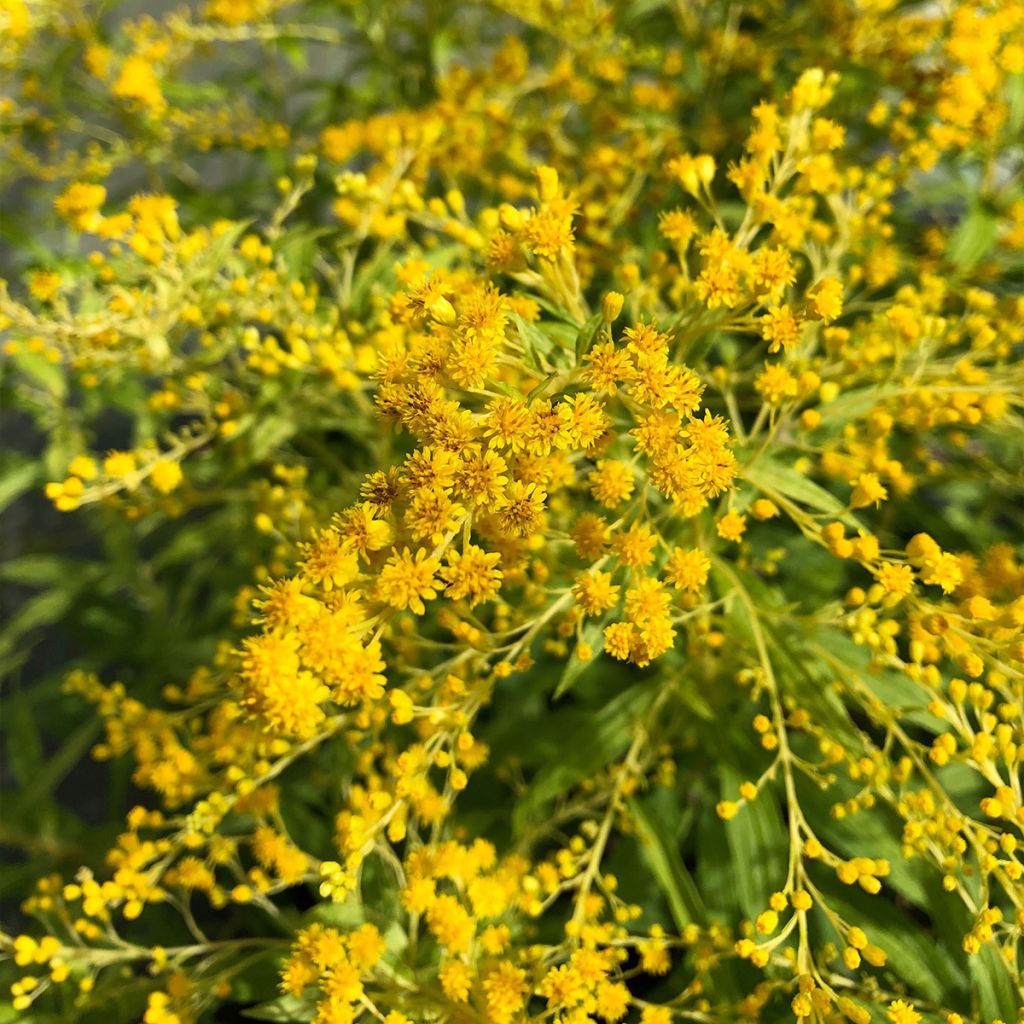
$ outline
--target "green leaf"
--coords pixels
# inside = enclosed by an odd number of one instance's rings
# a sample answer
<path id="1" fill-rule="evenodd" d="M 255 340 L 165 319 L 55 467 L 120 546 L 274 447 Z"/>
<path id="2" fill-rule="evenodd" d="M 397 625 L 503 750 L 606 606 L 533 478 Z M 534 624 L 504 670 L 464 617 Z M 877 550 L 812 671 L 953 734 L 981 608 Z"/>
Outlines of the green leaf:
<path id="1" fill-rule="evenodd" d="M 746 804 L 733 819 L 725 823 L 725 832 L 733 865 L 736 897 L 743 914 L 751 919 L 768 907 L 768 900 L 772 893 L 782 888 L 785 879 L 789 844 L 778 804 L 771 788 L 765 785 L 758 794 L 756 799 Z M 734 767 L 727 765 L 721 770 L 722 799 L 735 799 L 739 786 L 746 779 Z"/>
<path id="2" fill-rule="evenodd" d="M 979 204 L 972 207 L 957 228 L 950 239 L 947 256 L 960 270 L 967 271 L 976 265 L 988 252 L 995 240 L 999 221 L 995 211 L 986 205 Z"/>
<path id="3" fill-rule="evenodd" d="M 31 1024 L 31 1015 L 22 1011 L 16 1011 L 10 1003 L 0 1004 L 0 1024 L 10 1024 L 17 1021 L 23 1024 Z"/>
<path id="4" fill-rule="evenodd" d="M 820 513 L 835 516 L 855 528 L 861 525 L 855 517 L 848 513 L 843 514 L 844 504 L 834 495 L 790 466 L 786 466 L 763 457 L 754 464 L 743 468 L 742 477 L 770 498 L 772 491 L 791 501 Z"/>
<path id="5" fill-rule="evenodd" d="M 799 704 L 810 712 L 814 721 L 827 728 L 829 734 L 843 743 L 857 745 L 861 739 L 837 690 L 834 673 L 801 642 L 803 635 L 795 630 L 785 634 L 782 629 L 774 629 L 766 622 L 761 627 L 771 639 L 773 665 L 783 691 L 794 696 Z"/>
<path id="6" fill-rule="evenodd" d="M 22 789 L 28 787 L 41 770 L 44 758 L 42 741 L 37 722 L 29 701 L 22 690 L 5 696 L 4 732 L 8 759 L 12 773 Z"/>
<path id="7" fill-rule="evenodd" d="M 726 337 L 722 332 L 715 330 L 713 325 L 709 325 L 707 329 L 693 337 L 691 341 L 680 350 L 679 359 L 684 360 L 688 365 L 695 366 L 702 362 L 716 343 L 722 342 Z"/>
<path id="8" fill-rule="evenodd" d="M 528 393 L 525 399 L 526 404 L 529 405 L 534 399 L 539 397 L 546 389 L 549 384 L 554 380 L 557 375 L 557 371 L 551 371 Z"/>
<path id="9" fill-rule="evenodd" d="M 302 278 L 308 275 L 320 250 L 320 239 L 332 233 L 332 229 L 325 227 L 308 227 L 290 230 L 278 244 L 278 253 L 282 261 L 292 276 Z"/>
<path id="10" fill-rule="evenodd" d="M 900 391 L 897 387 L 888 388 L 875 385 L 870 387 L 856 388 L 844 393 L 838 398 L 824 404 L 820 408 L 824 423 L 837 424 L 848 422 L 863 416 L 887 397 Z"/>
<path id="11" fill-rule="evenodd" d="M 550 338 L 555 348 L 567 351 L 573 351 L 579 331 L 577 324 L 564 323 L 560 321 L 544 321 L 544 331 Z"/>
<path id="12" fill-rule="evenodd" d="M 80 571 L 79 566 L 72 560 L 48 554 L 34 554 L 20 557 L 0 565 L 0 578 L 24 585 L 43 585 L 56 583 L 70 574 Z"/>
<path id="13" fill-rule="evenodd" d="M 279 51 L 283 54 L 293 68 L 300 72 L 308 70 L 308 57 L 305 47 L 300 40 L 285 37 L 278 40 Z"/>
<path id="14" fill-rule="evenodd" d="M 568 659 L 552 698 L 556 700 L 569 691 L 588 668 L 594 664 L 603 649 L 603 632 L 600 624 L 591 622 L 582 629 L 582 642 L 589 645 L 593 651 L 590 660 L 583 660 L 578 657 L 576 648 Z"/>
<path id="15" fill-rule="evenodd" d="M 24 635 L 39 627 L 49 625 L 61 619 L 72 603 L 73 594 L 67 590 L 59 589 L 52 589 L 37 595 L 26 602 L 15 616 L 8 621 L 0 635 L 0 656 L 4 655 L 15 646 Z"/>
<path id="16" fill-rule="evenodd" d="M 240 1011 L 243 1017 L 256 1020 L 278 1022 L 304 1022 L 311 1021 L 315 1015 L 315 1008 L 308 1003 L 291 995 L 285 995 L 276 999 L 245 1010 Z"/>
<path id="17" fill-rule="evenodd" d="M 632 26 L 668 5 L 667 0 L 630 0 L 623 11 L 623 20 L 625 24 Z"/>
<path id="18" fill-rule="evenodd" d="M 579 326 L 578 319 L 563 307 L 559 306 L 540 295 L 531 295 L 531 299 L 542 309 L 549 313 L 556 319 L 578 329 Z"/>
<path id="19" fill-rule="evenodd" d="M 990 944 L 985 944 L 977 954 L 968 957 L 968 968 L 971 979 L 971 987 L 977 1001 L 977 1010 L 978 1018 L 986 1021 L 1000 1019 L 1007 1022 L 1013 1021 L 1018 1005 L 1013 983 L 1005 964 Z"/>
<path id="20" fill-rule="evenodd" d="M 870 896 L 850 887 L 840 892 L 828 891 L 825 896 L 827 904 L 849 921 L 856 922 L 866 932 L 871 942 L 885 950 L 888 960 L 887 969 L 903 979 L 914 988 L 919 996 L 941 1004 L 952 1001 L 949 997 L 965 987 L 966 979 L 947 949 L 935 940 L 929 930 L 881 896 Z"/>
<path id="21" fill-rule="evenodd" d="M 629 800 L 628 804 L 631 815 L 636 826 L 642 853 L 667 901 L 677 928 L 680 932 L 691 923 L 707 925 L 707 914 L 695 883 L 683 861 L 676 841 L 666 821 L 658 813 L 652 801 Z"/>
<path id="22" fill-rule="evenodd" d="M 347 309 L 354 312 L 361 310 L 369 297 L 375 284 L 392 281 L 393 275 L 394 252 L 388 245 L 382 245 L 368 261 L 359 264 L 347 305 Z M 446 262 L 444 258 L 449 247 L 441 246 L 429 253 L 428 262 L 433 266 L 444 266 Z"/>
<path id="23" fill-rule="evenodd" d="M 454 31 L 450 28 L 443 27 L 434 32 L 431 38 L 430 45 L 431 62 L 435 78 L 439 80 L 447 77 L 458 52 L 457 40 Z"/>
<path id="24" fill-rule="evenodd" d="M 824 627 L 819 631 L 820 641 L 817 647 L 841 663 L 845 670 L 859 679 L 863 686 L 889 708 L 899 710 L 901 721 L 926 728 L 935 735 L 945 730 L 942 721 L 928 711 L 929 699 L 927 692 L 902 673 L 884 669 L 878 669 L 872 666 L 870 652 L 854 643 L 849 636 L 836 629 Z"/>
<path id="25" fill-rule="evenodd" d="M 365 923 L 366 918 L 361 901 L 355 893 L 350 893 L 344 901 L 340 902 L 328 901 L 319 903 L 308 911 L 303 917 L 303 924 L 317 922 L 341 929 L 354 929 Z"/>
<path id="26" fill-rule="evenodd" d="M 921 908 L 928 909 L 933 900 L 933 894 L 926 885 L 918 862 L 906 860 L 901 849 L 902 822 L 881 803 L 870 810 L 839 819 L 832 817 L 830 811 L 831 805 L 855 793 L 856 789 L 852 783 L 839 790 L 833 789 L 824 793 L 815 786 L 809 784 L 798 788 L 800 804 L 807 816 L 815 822 L 817 833 L 827 846 L 838 851 L 848 859 L 863 856 L 888 859 L 891 873 L 885 878 L 885 886 Z"/>
<path id="27" fill-rule="evenodd" d="M 531 367 L 541 373 L 547 373 L 550 367 L 549 356 L 555 351 L 555 344 L 550 336 L 533 324 L 525 320 L 518 314 L 513 311 L 508 315 L 516 327 L 520 337 L 526 362 Z"/>
<path id="28" fill-rule="evenodd" d="M 58 752 L 47 757 L 44 765 L 36 772 L 18 796 L 18 800 L 25 806 L 31 806 L 51 794 L 60 783 L 85 756 L 101 731 L 101 721 L 97 718 L 88 718 L 69 736 Z"/>
<path id="29" fill-rule="evenodd" d="M 1021 133 L 1024 129 L 1024 74 L 1017 73 L 1011 76 L 1008 81 L 1006 90 L 1009 115 L 1007 119 L 1006 130 L 1008 138 L 1019 138 Z"/>
<path id="30" fill-rule="evenodd" d="M 250 433 L 251 456 L 254 460 L 260 461 L 268 457 L 295 434 L 298 425 L 289 417 L 278 415 L 265 415 L 258 418 Z"/>
<path id="31" fill-rule="evenodd" d="M 188 266 L 190 282 L 195 282 L 201 287 L 209 282 L 210 278 L 224 267 L 233 248 L 238 240 L 249 227 L 250 221 L 243 221 L 234 224 L 218 235 Z"/>
<path id="32" fill-rule="evenodd" d="M 34 461 L 15 463 L 5 468 L 0 478 L 0 512 L 5 509 L 20 496 L 34 486 L 39 478 L 40 472 L 40 465 Z"/>
<path id="33" fill-rule="evenodd" d="M 595 314 L 579 329 L 575 341 L 575 355 L 576 363 L 579 364 L 590 348 L 599 329 L 603 322 L 603 316 L 600 312 Z"/>
<path id="34" fill-rule="evenodd" d="M 63 398 L 67 392 L 67 381 L 62 366 L 51 362 L 40 354 L 24 352 L 18 356 L 17 364 L 19 368 L 39 383 L 56 398 Z"/>
<path id="35" fill-rule="evenodd" d="M 569 708 L 549 716 L 543 727 L 535 731 L 531 738 L 535 755 L 547 751 L 544 766 L 538 771 L 526 793 L 516 807 L 513 816 L 513 832 L 520 837 L 529 825 L 540 818 L 550 803 L 587 778 L 601 770 L 624 752 L 632 739 L 636 721 L 654 698 L 651 685 L 640 683 L 620 694 L 595 713 Z M 586 735 L 586 742 L 565 743 L 566 736 Z"/>

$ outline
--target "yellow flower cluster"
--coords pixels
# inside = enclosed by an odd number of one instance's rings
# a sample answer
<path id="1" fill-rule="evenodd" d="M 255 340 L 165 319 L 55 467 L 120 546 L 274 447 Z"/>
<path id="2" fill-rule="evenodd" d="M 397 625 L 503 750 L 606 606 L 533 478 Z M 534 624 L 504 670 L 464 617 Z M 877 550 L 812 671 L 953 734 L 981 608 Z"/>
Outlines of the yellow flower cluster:
<path id="1" fill-rule="evenodd" d="M 0 940 L 14 1011 L 71 1019 L 190 1024 L 232 1016 L 323 1024 L 661 1024 L 770 1021 L 1012 1024 L 1024 997 L 1024 555 L 1020 543 L 1024 438 L 1024 200 L 1020 189 L 1024 3 L 971 0 L 933 10 L 885 2 L 733 5 L 552 0 L 471 5 L 385 0 L 379 5 L 213 0 L 158 16 L 129 17 L 105 4 L 0 0 L 0 67 L 8 72 L 0 182 L 36 179 L 65 252 L 43 259 L 27 244 L 0 292 L 5 387 L 48 442 L 39 463 L 0 480 L 3 499 L 36 485 L 69 524 L 92 523 L 106 560 L 77 575 L 30 556 L 9 577 L 51 583 L 69 628 L 108 639 L 67 674 L 61 701 L 92 704 L 104 730 L 91 752 L 145 794 L 106 855 L 67 875 L 87 848 L 8 830 L 40 870 L 21 908 L 38 922 Z M 26 792 L 34 799 L 97 734 L 78 733 Z M 45 602 L 0 637 L 0 664 L 47 613 Z"/>

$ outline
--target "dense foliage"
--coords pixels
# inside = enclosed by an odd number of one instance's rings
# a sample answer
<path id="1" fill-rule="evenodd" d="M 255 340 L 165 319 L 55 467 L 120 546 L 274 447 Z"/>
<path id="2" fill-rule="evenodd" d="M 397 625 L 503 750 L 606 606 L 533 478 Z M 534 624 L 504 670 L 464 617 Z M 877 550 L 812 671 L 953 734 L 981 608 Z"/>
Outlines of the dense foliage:
<path id="1" fill-rule="evenodd" d="M 5 739 L 3 1021 L 174 1024 L 240 1020 L 480 1024 L 1021 1021 L 1024 978 L 1024 5 L 1018 0 L 751 0 L 374 0 L 209 0 L 183 7 L 80 0 L 0 0 L 3 400 L 6 612 L 0 635 Z"/>

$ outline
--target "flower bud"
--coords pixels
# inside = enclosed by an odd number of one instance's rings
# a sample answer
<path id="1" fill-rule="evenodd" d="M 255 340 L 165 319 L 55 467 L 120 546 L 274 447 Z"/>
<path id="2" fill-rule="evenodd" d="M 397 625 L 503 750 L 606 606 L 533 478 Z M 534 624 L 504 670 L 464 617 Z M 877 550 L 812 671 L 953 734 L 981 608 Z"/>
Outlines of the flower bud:
<path id="1" fill-rule="evenodd" d="M 557 196 L 559 187 L 559 179 L 557 170 L 549 166 L 542 166 L 537 169 L 538 189 L 538 195 L 542 203 L 550 202 Z"/>
<path id="2" fill-rule="evenodd" d="M 624 304 L 624 296 L 619 292 L 615 291 L 611 291 L 605 294 L 602 303 L 602 317 L 605 322 L 609 324 L 613 323 L 620 315 Z"/>

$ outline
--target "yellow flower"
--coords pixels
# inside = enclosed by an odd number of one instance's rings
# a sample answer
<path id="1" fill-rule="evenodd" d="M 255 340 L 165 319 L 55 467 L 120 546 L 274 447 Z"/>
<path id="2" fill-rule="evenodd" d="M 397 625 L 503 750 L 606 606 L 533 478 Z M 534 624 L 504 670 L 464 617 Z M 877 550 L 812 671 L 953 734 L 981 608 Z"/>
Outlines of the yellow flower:
<path id="1" fill-rule="evenodd" d="M 103 470 L 106 475 L 114 479 L 121 480 L 136 472 L 136 463 L 134 455 L 129 452 L 111 452 L 103 461 Z"/>
<path id="2" fill-rule="evenodd" d="M 720 537 L 727 541 L 738 542 L 746 530 L 746 516 L 730 510 L 716 522 L 716 530 Z"/>
<path id="3" fill-rule="evenodd" d="M 788 351 L 794 347 L 800 340 L 802 329 L 802 323 L 787 304 L 781 304 L 770 308 L 760 319 L 762 337 L 770 343 L 768 351 L 774 353 L 780 350 Z"/>
<path id="4" fill-rule="evenodd" d="M 401 552 L 393 553 L 381 570 L 377 582 L 377 594 L 379 599 L 399 610 L 408 608 L 418 615 L 425 614 L 424 600 L 435 600 L 440 585 L 435 578 L 440 566 L 439 561 L 421 548 L 417 550 L 415 556 L 406 548 Z"/>
<path id="5" fill-rule="evenodd" d="M 612 1022 L 620 1020 L 625 1016 L 628 1010 L 631 997 L 629 990 L 625 985 L 619 982 L 611 982 L 603 981 L 598 985 L 596 1006 L 597 1014 L 607 1022 Z"/>
<path id="6" fill-rule="evenodd" d="M 339 517 L 339 531 L 345 540 L 345 544 L 357 553 L 360 558 L 366 560 L 375 552 L 386 546 L 390 541 L 392 532 L 389 524 L 377 517 L 377 511 L 371 502 L 363 502 L 348 510 Z"/>
<path id="7" fill-rule="evenodd" d="M 126 59 L 117 78 L 112 87 L 113 94 L 118 98 L 134 101 L 150 109 L 153 114 L 161 114 L 165 109 L 167 104 L 160 87 L 159 82 L 151 62 L 142 56 L 132 55 Z"/>
<path id="8" fill-rule="evenodd" d="M 612 623 L 606 627 L 603 634 L 604 640 L 604 649 L 609 655 L 617 660 L 627 660 L 636 641 L 636 632 L 634 626 L 629 622 Z"/>
<path id="9" fill-rule="evenodd" d="M 50 271 L 35 271 L 30 274 L 28 285 L 30 293 L 41 302 L 48 303 L 52 302 L 58 295 L 62 279 L 58 273 Z"/>
<path id="10" fill-rule="evenodd" d="M 426 915 L 428 927 L 442 947 L 452 954 L 461 954 L 467 951 L 475 933 L 475 925 L 471 915 L 454 896 L 446 895 L 439 896 L 428 909 Z"/>
<path id="11" fill-rule="evenodd" d="M 843 306 L 843 286 L 836 278 L 827 277 L 820 280 L 808 293 L 808 298 L 816 315 L 827 323 L 841 316 Z"/>
<path id="12" fill-rule="evenodd" d="M 871 504 L 877 505 L 884 501 L 888 498 L 888 490 L 881 483 L 876 473 L 862 473 L 858 479 L 851 497 L 850 507 L 855 509 L 864 507 Z"/>
<path id="13" fill-rule="evenodd" d="M 508 1024 L 519 1012 L 525 1004 L 525 998 L 528 992 L 526 981 L 526 973 L 505 959 L 492 971 L 484 977 L 483 984 L 488 1020 L 498 1024 Z"/>
<path id="14" fill-rule="evenodd" d="M 710 559 L 699 549 L 688 549 L 674 548 L 670 554 L 665 566 L 665 576 L 677 589 L 696 593 L 700 591 L 706 583 L 711 565 Z"/>
<path id="15" fill-rule="evenodd" d="M 81 182 L 73 182 L 53 203 L 58 214 L 67 220 L 80 231 L 92 230 L 100 220 L 99 209 L 105 201 L 107 193 L 103 185 Z"/>
<path id="16" fill-rule="evenodd" d="M 612 574 L 595 570 L 582 573 L 577 577 L 573 590 L 574 595 L 586 615 L 597 616 L 615 606 L 618 602 L 620 588 L 612 583 Z"/>
<path id="17" fill-rule="evenodd" d="M 590 474 L 589 481 L 591 492 L 594 498 L 607 508 L 613 508 L 625 501 L 632 495 L 635 486 L 633 472 L 627 464 L 618 460 L 602 459 L 597 462 L 595 470 Z"/>
<path id="18" fill-rule="evenodd" d="M 922 1019 L 921 1014 L 916 1011 L 912 1005 L 902 1000 L 894 1000 L 889 1006 L 887 1013 L 888 1020 L 895 1024 L 918 1024 Z"/>
<path id="19" fill-rule="evenodd" d="M 319 532 L 311 542 L 300 544 L 299 549 L 303 556 L 301 567 L 302 575 L 310 582 L 322 586 L 325 591 L 343 587 L 355 579 L 359 571 L 356 553 L 336 529 L 330 527 Z"/>
<path id="20" fill-rule="evenodd" d="M 182 481 L 183 475 L 179 462 L 172 460 L 162 459 L 153 464 L 150 474 L 150 479 L 154 487 L 162 493 L 167 494 L 176 489 Z"/>
<path id="21" fill-rule="evenodd" d="M 946 593 L 950 593 L 957 589 L 963 581 L 963 571 L 959 560 L 955 554 L 942 552 L 924 560 L 921 573 L 921 578 L 924 583 L 939 586 Z"/>
<path id="22" fill-rule="evenodd" d="M 92 480 L 97 476 L 98 472 L 97 466 L 95 460 L 87 456 L 76 456 L 71 462 L 68 468 L 68 474 L 80 477 L 84 480 Z"/>
<path id="23" fill-rule="evenodd" d="M 613 542 L 620 561 L 625 565 L 634 568 L 644 568 L 650 565 L 654 559 L 654 551 L 657 541 L 657 537 L 648 525 L 643 523 L 636 523 L 627 530 L 617 535 Z"/>
<path id="24" fill-rule="evenodd" d="M 513 481 L 497 504 L 495 510 L 502 528 L 509 536 L 527 536 L 536 526 L 544 509 L 547 493 L 538 483 L 524 483 L 520 481 Z"/>
<path id="25" fill-rule="evenodd" d="M 468 544 L 462 552 L 452 549 L 446 554 L 447 564 L 440 568 L 440 574 L 446 583 L 445 596 L 455 600 L 466 599 L 471 607 L 483 602 L 492 600 L 497 596 L 503 576 L 499 568 L 500 554 L 496 552 L 488 552 L 476 545 Z"/>
<path id="26" fill-rule="evenodd" d="M 876 571 L 876 577 L 886 593 L 895 597 L 901 598 L 906 596 L 912 592 L 914 587 L 914 576 L 913 569 L 909 566 L 896 563 L 886 562 Z"/>
<path id="27" fill-rule="evenodd" d="M 265 634 L 244 640 L 241 657 L 241 676 L 244 695 L 243 704 L 267 722 L 273 730 L 302 738 L 311 736 L 325 715 L 320 705 L 330 696 L 327 687 L 309 672 L 300 671 L 296 637 Z"/>
<path id="28" fill-rule="evenodd" d="M 447 997 L 457 1004 L 467 1002 L 473 979 L 472 972 L 468 965 L 459 960 L 449 960 L 440 968 L 439 977 L 442 989 Z"/>
<path id="29" fill-rule="evenodd" d="M 446 535 L 456 531 L 465 514 L 465 510 L 461 505 L 454 501 L 446 490 L 434 487 L 419 489 L 411 498 L 405 516 L 405 522 L 412 539 L 418 541 L 428 541 L 433 544 L 441 544 Z"/>

